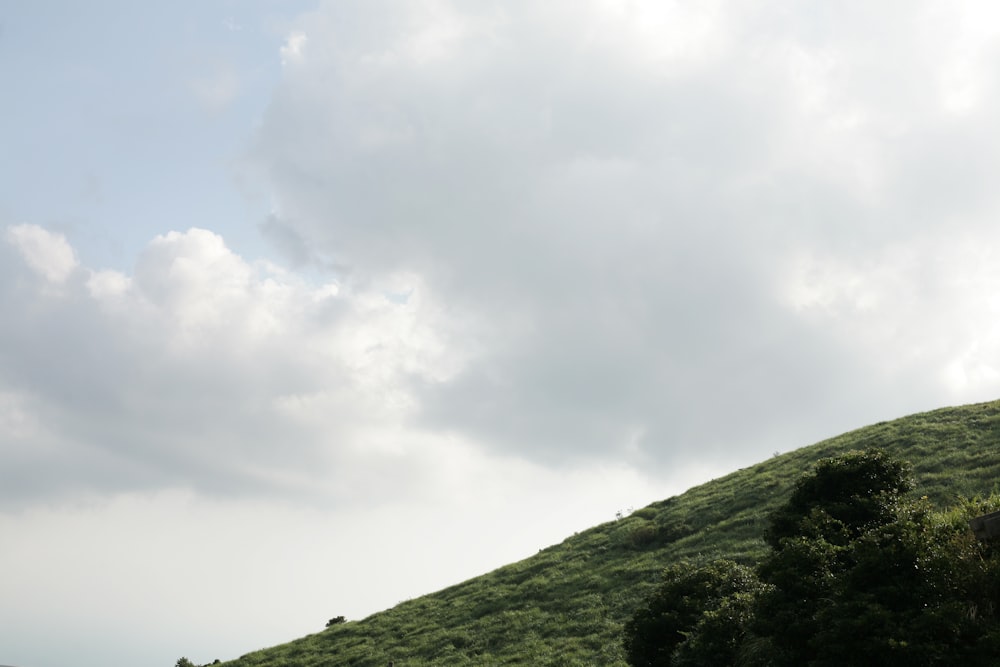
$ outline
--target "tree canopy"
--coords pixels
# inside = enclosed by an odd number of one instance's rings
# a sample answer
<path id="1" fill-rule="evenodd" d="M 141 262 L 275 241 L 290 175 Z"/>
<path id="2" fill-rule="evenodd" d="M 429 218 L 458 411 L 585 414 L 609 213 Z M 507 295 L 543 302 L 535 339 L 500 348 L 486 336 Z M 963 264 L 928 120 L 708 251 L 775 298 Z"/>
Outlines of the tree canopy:
<path id="1" fill-rule="evenodd" d="M 698 567 L 687 562 L 669 567 L 659 588 L 624 627 L 624 643 L 629 663 L 637 667 L 724 665 L 787 667 L 882 666 L 992 665 L 1000 663 L 1000 558 L 994 545 L 977 541 L 968 526 L 968 519 L 999 506 L 998 499 L 964 501 L 947 512 L 936 511 L 925 499 L 906 497 L 913 486 L 909 465 L 875 449 L 823 460 L 799 480 L 789 500 L 772 514 L 766 538 L 772 551 L 754 568 L 726 561 L 711 562 Z"/>

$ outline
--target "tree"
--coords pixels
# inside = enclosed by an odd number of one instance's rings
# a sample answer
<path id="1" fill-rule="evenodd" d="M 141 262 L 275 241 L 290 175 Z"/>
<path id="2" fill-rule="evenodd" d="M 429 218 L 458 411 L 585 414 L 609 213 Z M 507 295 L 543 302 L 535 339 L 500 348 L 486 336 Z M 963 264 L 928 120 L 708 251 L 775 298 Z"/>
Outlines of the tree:
<path id="1" fill-rule="evenodd" d="M 772 550 L 753 571 L 725 560 L 700 567 L 684 564 L 667 568 L 661 585 L 625 626 L 624 642 L 629 664 L 646 667 L 689 667 L 723 665 L 747 667 L 942 667 L 957 664 L 985 667 L 1000 664 L 1000 545 L 978 541 L 969 529 L 969 519 L 1000 508 L 1000 498 L 966 500 L 947 512 L 935 511 L 926 498 L 912 499 L 906 496 L 913 486 L 909 465 L 876 449 L 823 460 L 797 483 L 789 500 L 773 512 L 766 538 Z"/>
<path id="2" fill-rule="evenodd" d="M 754 597 L 761 587 L 751 568 L 726 560 L 719 560 L 701 567 L 684 562 L 665 568 L 662 584 L 625 625 L 623 641 L 628 663 L 634 667 L 666 667 L 672 665 L 696 665 L 706 655 L 714 656 L 712 664 L 731 664 L 742 640 Z"/>
<path id="3" fill-rule="evenodd" d="M 837 457 L 821 459 L 813 472 L 802 477 L 797 483 L 790 499 L 770 516 L 770 526 L 765 535 L 768 544 L 774 549 L 781 549 L 781 539 L 793 537 L 821 538 L 835 544 L 841 544 L 857 536 L 863 531 L 893 521 L 899 500 L 913 488 L 910 464 L 894 459 L 878 448 L 864 451 L 854 451 Z"/>
<path id="4" fill-rule="evenodd" d="M 768 638 L 777 664 L 802 665 L 816 656 L 810 642 L 823 630 L 828 607 L 833 604 L 835 589 L 850 560 L 847 546 L 862 535 L 890 524 L 895 520 L 902 496 L 912 488 L 909 464 L 891 458 L 881 450 L 853 451 L 844 455 L 819 461 L 813 471 L 799 479 L 788 501 L 772 513 L 765 537 L 773 552 L 758 566 L 759 577 L 772 586 L 757 602 L 755 632 Z"/>
<path id="5" fill-rule="evenodd" d="M 773 514 L 768 540 L 774 550 L 758 566 L 759 577 L 771 587 L 757 598 L 751 630 L 771 644 L 773 665 L 828 667 L 841 666 L 912 666 L 997 664 L 1000 654 L 988 645 L 997 628 L 994 570 L 997 564 L 989 546 L 976 541 L 967 524 L 972 507 L 946 513 L 935 512 L 926 499 L 905 499 L 904 494 L 912 488 L 908 465 L 876 450 L 849 454 L 819 462 L 815 471 L 801 479 L 788 502 Z"/>

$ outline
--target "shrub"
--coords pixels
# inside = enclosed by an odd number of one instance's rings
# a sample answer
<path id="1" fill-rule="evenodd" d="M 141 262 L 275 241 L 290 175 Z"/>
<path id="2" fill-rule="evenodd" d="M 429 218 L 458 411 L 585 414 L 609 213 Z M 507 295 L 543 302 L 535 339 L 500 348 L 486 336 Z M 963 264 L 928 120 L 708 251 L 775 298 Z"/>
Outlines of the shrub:
<path id="1" fill-rule="evenodd" d="M 733 664 L 748 623 L 754 598 L 762 587 L 751 569 L 728 560 L 718 560 L 701 568 L 685 562 L 670 566 L 664 572 L 664 581 L 656 591 L 625 625 L 623 641 L 628 663 L 634 667 L 666 667 L 676 664 L 697 664 L 701 656 L 710 655 L 715 664 Z"/>
<path id="2" fill-rule="evenodd" d="M 631 531 L 628 539 L 631 546 L 635 548 L 642 548 L 647 546 L 656 541 L 658 535 L 658 531 L 656 527 L 652 525 L 644 525 L 636 528 Z"/>
<path id="3" fill-rule="evenodd" d="M 640 518 L 648 520 L 652 520 L 658 515 L 658 511 L 652 507 L 646 507 L 640 509 L 633 512 L 631 516 Z"/>

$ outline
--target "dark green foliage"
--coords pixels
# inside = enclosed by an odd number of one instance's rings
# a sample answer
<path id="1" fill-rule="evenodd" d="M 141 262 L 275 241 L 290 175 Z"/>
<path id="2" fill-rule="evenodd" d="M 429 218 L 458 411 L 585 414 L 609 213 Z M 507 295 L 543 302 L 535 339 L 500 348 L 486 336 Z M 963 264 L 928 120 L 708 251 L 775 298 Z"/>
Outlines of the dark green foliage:
<path id="1" fill-rule="evenodd" d="M 777 548 L 782 539 L 793 536 L 821 537 L 835 543 L 842 543 L 873 527 L 893 520 L 897 502 L 902 495 L 912 489 L 911 467 L 907 463 L 894 459 L 879 449 L 855 451 L 837 457 L 820 460 L 813 473 L 805 476 L 798 481 L 790 499 L 772 515 L 766 538 L 771 548 Z"/>
<path id="2" fill-rule="evenodd" d="M 341 624 L 346 622 L 345 616 L 337 616 L 332 618 L 326 623 L 326 627 L 332 627 L 330 626 Z"/>
<path id="3" fill-rule="evenodd" d="M 909 466 L 877 449 L 824 459 L 796 484 L 789 500 L 773 512 L 769 537 L 774 549 L 757 567 L 758 579 L 750 569 L 723 559 L 699 566 L 684 563 L 666 568 L 663 583 L 624 626 L 623 639 L 628 663 L 636 667 L 706 667 L 716 665 L 798 667 L 1000 665 L 1000 578 L 1000 555 L 993 546 L 976 541 L 968 526 L 968 519 L 1000 506 L 1000 500 L 966 501 L 948 513 L 935 512 L 926 497 L 915 500 L 903 497 L 911 487 Z"/>
<path id="4" fill-rule="evenodd" d="M 759 566 L 760 577 L 774 587 L 757 602 L 760 620 L 756 624 L 757 633 L 770 638 L 778 655 L 787 655 L 788 664 L 806 664 L 806 660 L 815 657 L 814 638 L 828 632 L 825 615 L 835 596 L 835 589 L 852 558 L 845 548 L 867 532 L 885 528 L 894 522 L 901 496 L 912 488 L 909 466 L 878 449 L 861 452 L 855 451 L 819 461 L 814 471 L 798 480 L 789 500 L 772 513 L 766 538 L 773 551 Z"/>
<path id="5" fill-rule="evenodd" d="M 853 450 L 880 448 L 893 457 L 912 461 L 916 487 L 938 507 L 953 506 L 959 493 L 970 497 L 992 491 L 1000 478 L 1000 401 L 933 411 L 863 428 L 808 447 L 785 453 L 636 511 L 629 516 L 585 530 L 522 561 L 430 595 L 400 604 L 363 620 L 334 625 L 321 632 L 226 663 L 238 667 L 313 667 L 343 665 L 383 667 L 391 660 L 397 665 L 594 665 L 622 667 L 626 664 L 621 640 L 623 625 L 654 591 L 663 566 L 685 560 L 701 565 L 723 557 L 752 567 L 769 553 L 764 537 L 769 515 L 792 495 L 797 480 L 818 461 Z M 777 649 L 767 637 L 750 637 L 740 646 L 739 665 L 762 667 Z M 999 597 L 995 589 L 1000 577 L 991 559 L 983 563 L 994 583 L 976 604 L 975 615 L 981 617 Z M 707 618 L 701 630 L 709 637 L 714 619 L 743 612 L 728 603 Z M 965 519 L 956 509 L 933 519 L 962 528 Z M 655 539 L 643 544 L 648 525 L 656 528 Z M 988 632 L 978 639 L 980 649 L 988 648 Z M 786 450 L 796 443 L 774 443 Z M 689 643 L 692 655 L 700 643 Z"/>
<path id="6" fill-rule="evenodd" d="M 919 666 L 1000 663 L 993 639 L 1000 624 L 996 614 L 996 559 L 989 546 L 977 542 L 968 527 L 969 512 L 979 509 L 968 505 L 949 514 L 935 513 L 926 498 L 906 500 L 901 496 L 909 487 L 905 466 L 881 452 L 855 452 L 823 462 L 797 485 L 791 499 L 773 514 L 784 528 L 772 554 L 763 560 L 758 569 L 762 580 L 773 586 L 757 598 L 753 631 L 771 645 L 771 664 L 778 666 Z"/>
<path id="7" fill-rule="evenodd" d="M 718 560 L 701 568 L 685 562 L 668 567 L 663 576 L 663 583 L 625 625 L 623 642 L 628 663 L 636 667 L 662 667 L 703 664 L 702 660 L 710 656 L 714 664 L 731 664 L 735 659 L 749 620 L 752 603 L 762 586 L 751 569 L 728 560 Z"/>
<path id="8" fill-rule="evenodd" d="M 764 586 L 755 578 L 748 586 L 721 599 L 717 607 L 704 612 L 693 630 L 675 651 L 672 664 L 678 667 L 695 667 L 707 665 L 752 665 L 751 654 L 746 647 L 748 639 L 752 639 L 749 633 L 749 628 L 754 616 L 755 601 Z"/>

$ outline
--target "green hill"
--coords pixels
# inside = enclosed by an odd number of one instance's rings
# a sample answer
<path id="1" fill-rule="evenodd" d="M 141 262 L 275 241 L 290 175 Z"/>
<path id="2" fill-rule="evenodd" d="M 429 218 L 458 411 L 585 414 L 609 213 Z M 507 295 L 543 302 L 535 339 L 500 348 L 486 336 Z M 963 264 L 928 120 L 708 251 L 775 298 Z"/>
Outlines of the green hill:
<path id="1" fill-rule="evenodd" d="M 324 631 L 279 646 L 250 653 L 224 665 L 290 667 L 355 665 L 377 667 L 411 665 L 625 665 L 620 637 L 622 625 L 655 586 L 664 565 L 682 558 L 700 562 L 723 556 L 750 563 L 766 552 L 762 536 L 768 513 L 786 499 L 794 482 L 818 460 L 854 449 L 878 447 L 913 464 L 919 495 L 926 495 L 941 508 L 953 504 L 959 495 L 987 494 L 996 489 L 1000 473 L 1000 401 L 943 409 L 872 425 L 759 463 L 573 536 L 526 559 L 449 588 L 393 607 L 363 620 L 332 625 Z"/>

